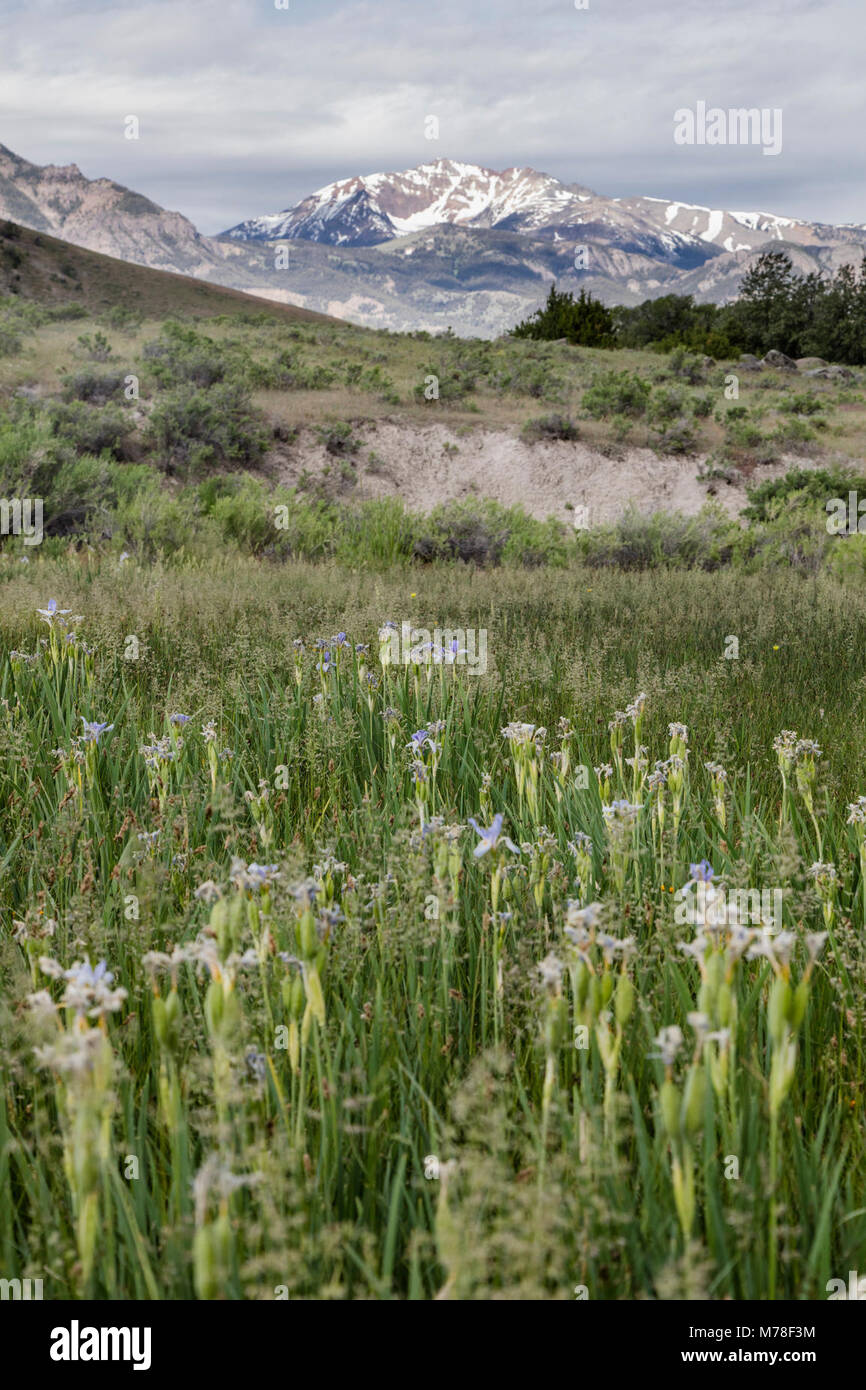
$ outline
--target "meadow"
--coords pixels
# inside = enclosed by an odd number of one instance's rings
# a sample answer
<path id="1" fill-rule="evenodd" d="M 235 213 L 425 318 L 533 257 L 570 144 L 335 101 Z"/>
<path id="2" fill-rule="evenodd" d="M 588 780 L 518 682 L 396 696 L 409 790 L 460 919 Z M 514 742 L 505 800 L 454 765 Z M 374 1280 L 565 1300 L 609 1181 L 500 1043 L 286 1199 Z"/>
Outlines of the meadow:
<path id="1" fill-rule="evenodd" d="M 829 1280 L 866 1267 L 863 1031 L 866 993 L 866 615 L 860 589 L 828 571 L 588 567 L 573 556 L 567 568 L 279 561 L 234 550 L 154 557 L 56 540 L 27 554 L 0 552 L 0 1052 L 5 1098 L 0 1125 L 0 1268 L 5 1277 L 43 1278 L 46 1299 L 825 1299 Z M 420 644 L 395 663 L 389 623 L 487 633 L 488 671 L 473 674 L 454 651 Z M 781 916 L 766 914 L 781 888 Z"/>
<path id="2" fill-rule="evenodd" d="M 46 1299 L 819 1299 L 866 1264 L 863 1034 L 866 991 L 866 536 L 828 533 L 827 500 L 865 492 L 863 374 L 740 370 L 688 351 L 574 349 L 565 343 L 377 333 L 119 262 L 5 225 L 0 237 L 0 483 L 6 524 L 14 498 L 44 503 L 44 536 L 3 536 L 0 559 L 0 1279 L 41 1279 Z M 699 461 L 709 503 L 697 516 L 631 513 L 589 531 L 476 496 L 413 513 L 398 496 L 364 496 L 363 480 L 383 463 L 360 439 L 366 423 L 447 423 L 453 451 L 478 428 L 588 444 L 615 468 L 630 445 Z M 741 518 L 719 506 L 713 490 L 783 458 L 805 466 L 752 487 Z M 325 466 L 284 481 L 300 435 L 316 436 Z M 483 672 L 463 658 L 486 650 Z"/>

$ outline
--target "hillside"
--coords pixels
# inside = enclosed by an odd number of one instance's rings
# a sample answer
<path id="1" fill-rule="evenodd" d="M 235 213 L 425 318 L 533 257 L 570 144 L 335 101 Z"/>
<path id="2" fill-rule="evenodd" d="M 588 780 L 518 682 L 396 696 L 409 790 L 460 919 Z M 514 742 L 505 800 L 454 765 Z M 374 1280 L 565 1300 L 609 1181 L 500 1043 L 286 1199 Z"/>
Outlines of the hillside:
<path id="1" fill-rule="evenodd" d="M 630 510 L 697 515 L 711 498 L 736 519 L 747 501 L 747 486 L 800 467 L 850 464 L 863 456 L 866 431 L 863 373 L 844 368 L 785 370 L 645 351 L 574 348 L 565 343 L 504 339 L 495 341 L 377 331 L 161 271 L 133 266 L 12 225 L 0 226 L 0 401 L 30 412 L 26 426 L 11 425 L 10 456 L 25 473 L 5 475 L 3 495 L 14 495 L 23 478 L 47 500 L 50 528 L 61 534 L 96 505 L 105 525 L 129 465 L 146 467 L 134 485 L 149 495 L 213 480 L 248 473 L 259 487 L 349 511 L 394 502 L 421 516 L 443 506 L 492 502 L 565 527 L 613 523 Z M 415 237 L 472 237 L 464 228 L 439 228 Z M 724 388 L 732 369 L 740 379 L 739 400 L 729 403 Z M 265 526 L 268 490 L 249 504 Z M 132 375 L 139 396 L 128 401 L 123 385 Z M 361 254 L 353 248 L 333 248 L 341 258 Z"/>
<path id="2" fill-rule="evenodd" d="M 88 313 L 96 314 L 117 305 L 150 319 L 158 319 L 173 313 L 202 317 L 238 313 L 263 313 L 284 321 L 327 321 L 323 314 L 256 298 L 231 288 L 214 285 L 191 276 L 145 267 L 77 246 L 47 234 L 8 222 L 0 225 L 0 293 L 55 306 L 71 302 L 80 303 Z"/>

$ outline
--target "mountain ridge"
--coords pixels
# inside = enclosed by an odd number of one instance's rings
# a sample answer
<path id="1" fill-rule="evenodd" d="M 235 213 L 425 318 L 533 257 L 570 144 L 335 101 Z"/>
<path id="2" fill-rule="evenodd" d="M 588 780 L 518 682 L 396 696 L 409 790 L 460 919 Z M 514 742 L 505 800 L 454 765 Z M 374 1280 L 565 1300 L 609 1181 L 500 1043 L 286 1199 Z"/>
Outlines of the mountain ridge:
<path id="1" fill-rule="evenodd" d="M 553 282 L 567 290 L 587 289 L 608 303 L 635 303 L 664 294 L 693 294 L 697 301 L 723 302 L 734 297 L 748 264 L 768 243 L 787 250 L 799 271 L 829 272 L 866 254 L 866 227 L 838 227 L 762 212 L 728 211 L 652 197 L 610 198 L 523 165 L 500 171 L 442 158 L 398 173 L 356 176 L 330 184 L 281 213 L 250 219 L 214 238 L 200 234 L 189 219 L 108 178 L 88 179 L 76 164 L 36 166 L 0 144 L 0 216 L 79 246 L 135 264 L 188 275 L 264 298 L 394 331 L 453 331 L 464 336 L 498 336 L 539 305 Z"/>
<path id="2" fill-rule="evenodd" d="M 711 245 L 723 251 L 752 250 L 772 239 L 812 245 L 842 229 L 763 211 L 726 210 L 653 196 L 607 197 L 577 183 L 568 184 L 529 166 L 514 166 L 502 171 L 441 157 L 406 170 L 358 176 L 331 182 L 285 210 L 248 219 L 218 235 L 237 241 L 316 240 L 335 245 L 373 245 L 445 223 L 495 229 L 560 235 L 599 223 L 620 226 L 652 227 L 673 257 L 679 246 L 691 246 L 698 254 Z M 866 234 L 866 228 L 853 225 L 844 230 Z"/>

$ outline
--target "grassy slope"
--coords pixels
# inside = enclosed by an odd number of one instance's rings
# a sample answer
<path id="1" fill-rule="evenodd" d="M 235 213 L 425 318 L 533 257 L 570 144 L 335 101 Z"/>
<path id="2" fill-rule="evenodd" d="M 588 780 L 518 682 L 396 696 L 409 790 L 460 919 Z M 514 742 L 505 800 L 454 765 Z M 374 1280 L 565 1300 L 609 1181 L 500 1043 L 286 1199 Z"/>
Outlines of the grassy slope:
<path id="1" fill-rule="evenodd" d="M 82 303 L 95 320 L 115 304 L 138 312 L 144 324 L 133 332 L 110 331 L 114 363 L 132 362 L 166 316 L 212 321 L 201 329 L 216 339 L 239 336 L 251 359 L 264 360 L 286 346 L 299 347 L 308 366 L 336 369 L 338 379 L 327 389 L 262 391 L 256 401 L 274 423 L 290 426 L 396 418 L 408 423 L 437 420 L 459 430 L 520 429 L 529 419 L 557 410 L 579 418 L 582 440 L 614 454 L 623 445 L 644 446 L 656 442 L 660 430 L 642 422 L 580 417 L 583 392 L 600 374 L 612 370 L 633 372 L 655 385 L 680 390 L 688 407 L 700 396 L 711 396 L 713 415 L 694 420 L 695 454 L 708 454 L 725 444 L 725 428 L 715 416 L 728 410 L 723 381 L 732 364 L 719 364 L 695 387 L 666 376 L 666 359 L 648 351 L 579 349 L 560 344 L 498 340 L 491 344 L 369 330 L 292 306 L 281 305 L 193 279 L 122 262 L 22 228 L 13 242 L 0 237 L 0 296 L 16 289 L 22 298 L 48 304 Z M 858 381 L 849 386 L 764 372 L 739 374 L 740 402 L 768 433 L 791 418 L 778 408 L 794 393 L 812 394 L 824 402 L 827 424 L 800 452 L 816 459 L 828 454 L 858 461 L 866 455 L 866 404 Z M 55 391 L 58 370 L 76 366 L 77 338 L 93 326 L 81 320 L 48 325 L 26 339 L 21 355 L 0 360 L 0 394 L 28 384 Z M 445 376 L 455 369 L 478 378 L 468 395 L 431 402 L 415 400 L 416 390 L 434 369 Z M 346 377 L 352 367 L 367 373 L 377 368 L 394 385 L 392 394 Z M 749 450 L 733 450 L 731 460 L 749 467 Z M 24 256 L 19 266 L 9 264 L 9 249 Z M 248 314 L 266 316 L 258 325 L 242 322 Z M 237 315 L 236 323 L 213 323 L 213 319 Z M 149 394 L 146 376 L 141 379 L 143 396 Z"/>
<path id="2" fill-rule="evenodd" d="M 152 320 L 179 313 L 196 318 L 235 313 L 265 313 L 279 321 L 330 322 L 327 316 L 292 306 L 280 305 L 187 276 L 150 269 L 94 252 L 21 226 L 13 241 L 0 234 L 4 254 L 0 258 L 0 294 L 16 293 L 45 304 L 82 303 L 94 316 L 118 303 Z M 13 247 L 23 258 L 16 266 L 5 252 Z"/>

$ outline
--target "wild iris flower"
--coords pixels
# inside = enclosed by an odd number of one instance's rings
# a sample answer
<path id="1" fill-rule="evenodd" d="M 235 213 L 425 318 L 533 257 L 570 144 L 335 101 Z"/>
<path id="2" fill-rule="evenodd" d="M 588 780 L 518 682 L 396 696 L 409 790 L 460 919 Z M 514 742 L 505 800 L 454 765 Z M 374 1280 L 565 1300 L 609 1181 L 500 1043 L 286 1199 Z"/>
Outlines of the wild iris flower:
<path id="1" fill-rule="evenodd" d="M 694 863 L 690 865 L 690 871 L 691 881 L 708 883 L 712 881 L 714 877 L 714 871 L 708 860 L 704 859 L 698 863 Z"/>
<path id="2" fill-rule="evenodd" d="M 448 665 L 453 665 L 461 655 L 467 655 L 467 649 L 459 647 L 459 639 L 453 638 L 449 644 L 440 648 L 436 658 L 437 662 L 441 661 Z"/>
<path id="3" fill-rule="evenodd" d="M 37 608 L 37 612 L 46 621 L 51 624 L 54 618 L 71 614 L 72 610 L 59 609 L 56 600 L 51 598 L 46 609 L 41 609 Z"/>
<path id="4" fill-rule="evenodd" d="M 247 886 L 254 891 L 269 885 L 274 878 L 278 877 L 279 865 L 260 865 L 256 863 L 250 863 L 246 869 L 247 881 Z"/>
<path id="5" fill-rule="evenodd" d="M 661 1029 L 653 1041 L 660 1051 L 647 1054 L 649 1058 L 660 1060 L 664 1063 L 665 1067 L 672 1067 L 683 1042 L 683 1035 L 681 1029 L 676 1025 L 669 1025 Z"/>
<path id="6" fill-rule="evenodd" d="M 82 715 L 82 721 L 84 724 L 84 738 L 86 742 L 91 742 L 98 743 L 100 735 L 105 732 L 110 731 L 114 728 L 114 724 L 101 723 L 97 722 L 88 722 Z"/>
<path id="7" fill-rule="evenodd" d="M 496 813 L 489 829 L 484 829 L 478 825 L 474 818 L 468 818 L 468 822 L 480 837 L 479 842 L 474 849 L 474 857 L 479 858 L 494 849 L 500 837 L 504 817 L 502 813 Z M 507 837 L 502 837 L 504 843 L 511 852 L 520 854 L 520 849 Z"/>
<path id="8" fill-rule="evenodd" d="M 85 957 L 84 963 L 79 963 L 66 971 L 64 977 L 79 985 L 93 986 L 101 981 L 106 985 L 113 984 L 114 976 L 108 969 L 106 960 L 99 961 L 95 967 L 90 964 L 89 958 Z"/>

